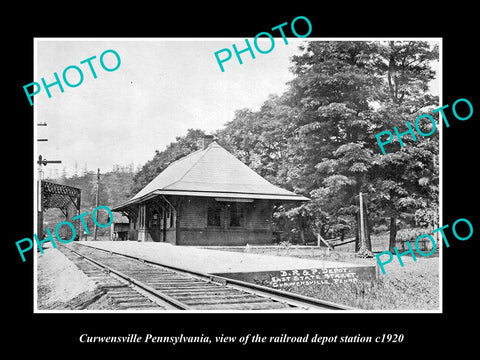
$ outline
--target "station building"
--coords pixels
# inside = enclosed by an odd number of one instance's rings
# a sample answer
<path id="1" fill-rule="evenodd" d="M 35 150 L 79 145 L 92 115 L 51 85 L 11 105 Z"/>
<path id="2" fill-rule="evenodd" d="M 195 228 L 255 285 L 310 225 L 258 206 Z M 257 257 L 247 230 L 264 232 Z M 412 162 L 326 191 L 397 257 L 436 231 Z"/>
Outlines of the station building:
<path id="1" fill-rule="evenodd" d="M 112 208 L 112 211 L 120 212 L 129 218 L 128 240 L 164 242 L 179 245 L 229 245 L 268 244 L 272 242 L 273 206 L 288 202 L 308 201 L 309 199 L 271 184 L 214 141 L 212 136 L 205 136 L 202 140 L 202 148 L 172 163 L 132 198 L 124 203 Z"/>

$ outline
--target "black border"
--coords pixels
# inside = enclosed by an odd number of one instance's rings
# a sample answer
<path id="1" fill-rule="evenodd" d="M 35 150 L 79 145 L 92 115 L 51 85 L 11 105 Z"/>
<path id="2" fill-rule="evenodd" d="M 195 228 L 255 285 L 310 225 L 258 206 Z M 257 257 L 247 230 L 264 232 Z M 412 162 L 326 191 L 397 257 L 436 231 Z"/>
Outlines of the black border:
<path id="1" fill-rule="evenodd" d="M 129 349 L 155 351 L 159 354 L 170 352 L 224 350 L 233 348 L 237 351 L 264 349 L 266 345 L 188 345 L 80 344 L 77 338 L 84 333 L 95 335 L 124 335 L 130 333 L 162 335 L 227 335 L 240 336 L 246 333 L 258 333 L 264 336 L 286 333 L 290 335 L 319 334 L 334 336 L 362 334 L 372 336 L 388 333 L 404 333 L 405 341 L 401 344 L 335 344 L 331 346 L 268 344 L 269 350 L 283 352 L 287 347 L 307 356 L 347 350 L 368 350 L 378 352 L 384 356 L 411 349 L 407 356 L 424 352 L 430 355 L 454 345 L 462 345 L 462 351 L 474 344 L 474 333 L 467 327 L 474 313 L 476 280 L 475 256 L 478 252 L 478 215 L 473 210 L 476 174 L 475 137 L 479 111 L 478 91 L 473 90 L 477 77 L 476 55 L 474 6 L 457 3 L 448 7 L 402 3 L 379 7 L 358 3 L 353 6 L 342 3 L 334 7 L 321 3 L 310 5 L 281 4 L 267 5 L 262 9 L 242 3 L 202 4 L 198 10 L 185 3 L 182 10 L 153 3 L 139 4 L 111 4 L 103 11 L 97 6 L 67 7 L 35 9 L 31 7 L 15 15 L 4 33 L 7 37 L 8 55 L 3 55 L 7 77 L 5 131 L 3 158 L 7 160 L 4 170 L 4 206 L 7 215 L 4 219 L 4 264 L 7 268 L 4 273 L 8 291 L 4 291 L 4 311 L 7 316 L 5 342 L 8 348 L 19 351 L 29 348 L 46 352 L 51 356 L 62 356 L 62 348 L 91 355 L 98 349 L 112 351 Z M 444 314 L 314 314 L 310 315 L 248 314 L 33 314 L 33 258 L 23 264 L 13 243 L 34 233 L 32 218 L 33 209 L 32 168 L 33 148 L 33 111 L 26 100 L 22 86 L 33 81 L 33 37 L 249 37 L 301 15 L 308 17 L 313 25 L 312 37 L 443 37 L 443 104 L 451 104 L 459 98 L 468 98 L 474 106 L 474 116 L 466 122 L 452 121 L 450 129 L 444 129 L 443 166 L 443 224 L 452 224 L 457 218 L 468 218 L 474 225 L 474 236 L 466 242 L 451 241 L 451 247 L 444 250 L 443 274 Z"/>

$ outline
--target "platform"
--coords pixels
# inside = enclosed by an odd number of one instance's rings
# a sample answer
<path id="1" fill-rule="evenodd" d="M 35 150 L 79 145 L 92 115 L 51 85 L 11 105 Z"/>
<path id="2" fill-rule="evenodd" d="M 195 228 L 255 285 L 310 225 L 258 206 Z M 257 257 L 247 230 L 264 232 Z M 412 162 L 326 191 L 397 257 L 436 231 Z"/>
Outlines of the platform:
<path id="1" fill-rule="evenodd" d="M 79 243 L 152 261 L 168 266 L 199 272 L 226 277 L 239 280 L 273 286 L 277 288 L 284 288 L 290 286 L 307 286 L 319 284 L 328 284 L 352 282 L 376 278 L 376 267 L 341 262 L 317 260 L 280 256 L 233 252 L 198 248 L 189 246 L 177 246 L 166 243 L 121 241 L 81 241 Z"/>

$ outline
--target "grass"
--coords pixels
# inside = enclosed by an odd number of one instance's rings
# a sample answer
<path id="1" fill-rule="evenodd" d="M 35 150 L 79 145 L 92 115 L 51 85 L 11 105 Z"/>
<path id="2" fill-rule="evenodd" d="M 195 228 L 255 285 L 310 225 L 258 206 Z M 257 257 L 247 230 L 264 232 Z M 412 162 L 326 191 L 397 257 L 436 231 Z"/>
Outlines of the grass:
<path id="1" fill-rule="evenodd" d="M 396 278 L 382 277 L 372 281 L 361 281 L 356 283 L 334 284 L 333 285 L 304 288 L 294 287 L 285 290 L 350 306 L 355 308 L 367 310 L 437 310 L 439 306 L 438 277 L 421 275 L 419 276 L 406 276 L 402 279 Z"/>
<path id="2" fill-rule="evenodd" d="M 413 261 L 412 257 L 402 257 L 405 266 L 400 266 L 396 258 L 390 263 L 385 266 L 386 275 L 380 274 L 376 280 L 368 281 L 360 281 L 356 283 L 349 283 L 326 285 L 320 285 L 309 287 L 300 287 L 294 286 L 282 289 L 289 291 L 350 306 L 355 308 L 367 310 L 439 310 L 439 257 L 425 257 L 417 256 L 417 260 Z M 360 264 L 375 265 L 376 259 L 364 259 L 356 258 L 354 253 L 337 251 L 328 252 L 323 249 L 312 250 L 299 248 L 289 249 L 280 247 L 273 249 L 264 249 L 254 247 L 249 252 L 283 256 L 292 256 L 319 260 L 340 261 Z"/>

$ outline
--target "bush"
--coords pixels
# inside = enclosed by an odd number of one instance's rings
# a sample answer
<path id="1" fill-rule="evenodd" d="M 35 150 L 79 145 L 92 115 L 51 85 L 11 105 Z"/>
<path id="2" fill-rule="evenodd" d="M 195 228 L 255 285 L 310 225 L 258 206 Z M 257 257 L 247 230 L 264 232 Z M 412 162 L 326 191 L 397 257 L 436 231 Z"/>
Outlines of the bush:
<path id="1" fill-rule="evenodd" d="M 402 229 L 398 230 L 396 240 L 399 241 L 403 241 L 414 240 L 419 236 L 425 234 L 430 234 L 432 230 L 433 229 L 423 228 L 405 228 L 407 229 Z"/>
<path id="2" fill-rule="evenodd" d="M 389 229 L 389 227 L 388 226 L 384 224 L 381 224 L 377 226 L 373 226 L 372 231 L 376 234 L 388 231 Z"/>

